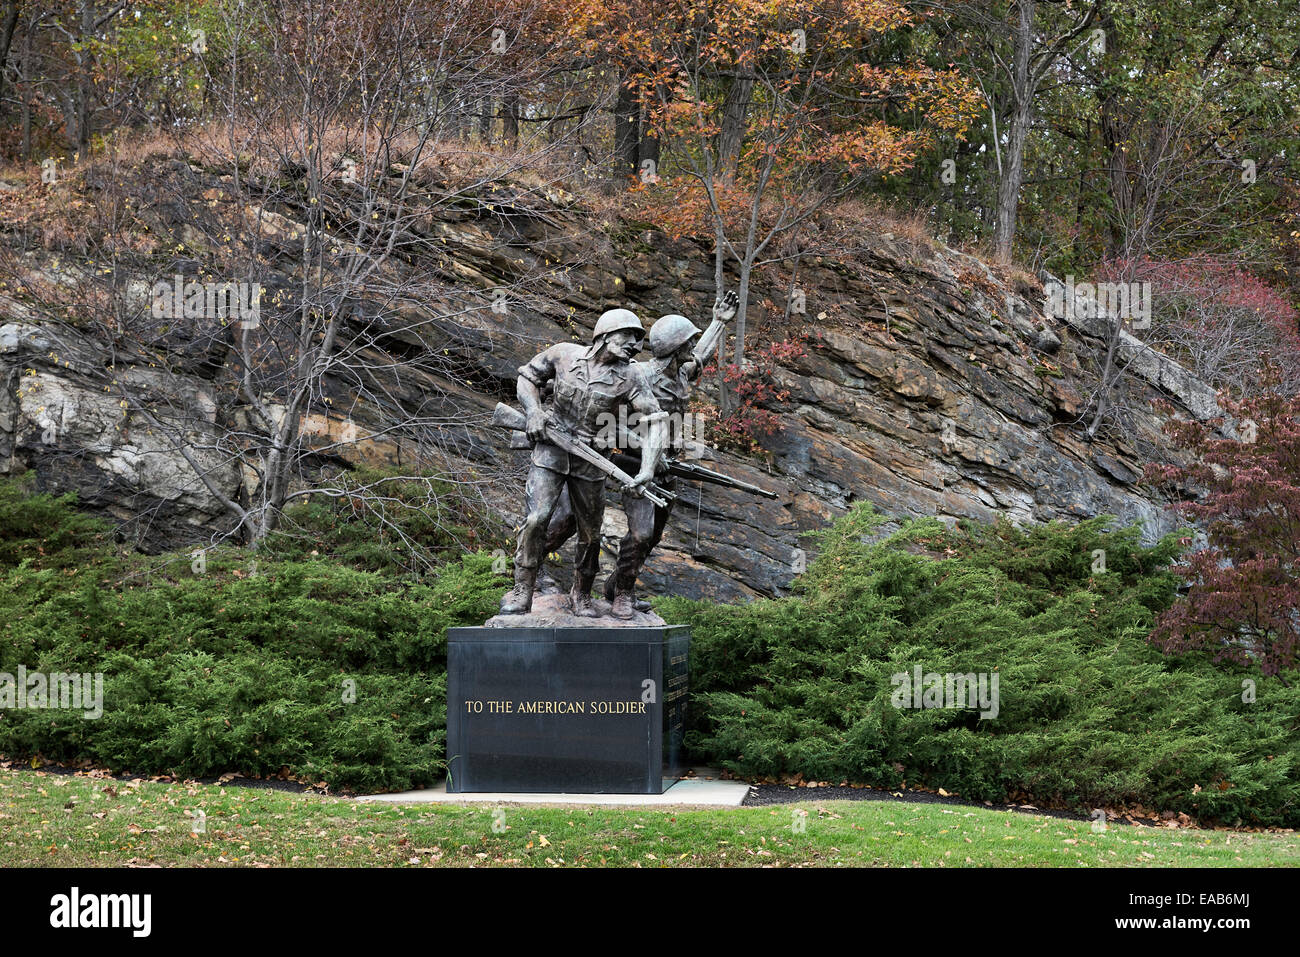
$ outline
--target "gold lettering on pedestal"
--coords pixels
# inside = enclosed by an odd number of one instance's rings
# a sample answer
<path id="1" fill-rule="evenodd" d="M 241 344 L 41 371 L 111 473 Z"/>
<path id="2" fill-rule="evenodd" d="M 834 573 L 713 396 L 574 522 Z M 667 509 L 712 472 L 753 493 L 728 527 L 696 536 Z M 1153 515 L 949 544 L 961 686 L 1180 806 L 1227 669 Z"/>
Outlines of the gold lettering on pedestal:
<path id="1" fill-rule="evenodd" d="M 575 701 L 545 700 L 521 701 L 497 700 L 466 701 L 466 712 L 475 714 L 484 713 L 499 715 L 504 714 L 573 714 L 614 715 L 646 714 L 646 702 L 637 700 Z"/>
<path id="2" fill-rule="evenodd" d="M 585 702 L 556 701 L 549 700 L 547 701 L 520 701 L 516 707 L 516 713 L 541 714 L 585 714 Z"/>

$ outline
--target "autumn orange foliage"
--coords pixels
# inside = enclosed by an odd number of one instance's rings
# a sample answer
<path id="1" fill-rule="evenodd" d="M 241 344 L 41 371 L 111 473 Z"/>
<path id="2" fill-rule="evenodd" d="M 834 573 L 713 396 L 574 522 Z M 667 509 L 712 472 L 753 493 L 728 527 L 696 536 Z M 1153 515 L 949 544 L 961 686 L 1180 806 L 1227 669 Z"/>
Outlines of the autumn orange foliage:
<path id="1" fill-rule="evenodd" d="M 901 173 L 941 130 L 960 136 L 981 106 L 978 94 L 956 70 L 938 70 L 919 64 L 880 66 L 869 61 L 875 46 L 888 32 L 916 25 L 924 17 L 897 0 L 738 0 L 727 5 L 695 0 L 648 3 L 642 0 L 616 5 L 580 0 L 569 5 L 569 26 L 584 51 L 618 67 L 624 83 L 636 91 L 651 130 L 671 155 L 671 162 L 643 182 L 664 223 L 681 231 L 698 231 L 715 212 L 728 220 L 743 220 L 756 193 L 782 196 L 780 205 L 793 211 L 868 175 Z M 730 157 L 718 155 L 726 115 L 727 89 L 739 79 L 753 84 L 734 178 L 725 174 Z M 886 108 L 915 117 L 915 125 L 905 130 L 883 118 Z"/>

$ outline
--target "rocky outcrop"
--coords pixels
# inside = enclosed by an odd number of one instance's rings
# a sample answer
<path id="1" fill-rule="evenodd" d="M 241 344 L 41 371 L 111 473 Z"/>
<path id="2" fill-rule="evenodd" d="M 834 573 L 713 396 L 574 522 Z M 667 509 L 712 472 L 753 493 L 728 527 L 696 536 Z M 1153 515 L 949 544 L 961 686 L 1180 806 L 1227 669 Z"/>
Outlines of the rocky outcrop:
<path id="1" fill-rule="evenodd" d="M 803 311 L 784 319 L 789 273 L 758 276 L 751 298 L 751 343 L 798 337 L 804 354 L 775 367 L 773 382 L 785 397 L 768 404 L 781 420 L 760 457 L 708 451 L 704 463 L 778 493 L 775 501 L 684 481 L 672 525 L 642 579 L 642 589 L 724 600 L 783 593 L 811 556 L 801 533 L 823 527 L 853 503 L 866 499 L 891 515 L 1036 522 L 1111 514 L 1153 539 L 1172 527 L 1161 501 L 1139 483 L 1144 463 L 1167 455 L 1157 398 L 1197 418 L 1217 414 L 1213 390 L 1126 332 L 1119 343 L 1128 371 L 1113 415 L 1090 441 L 1087 434 L 1113 317 L 1079 320 L 1046 314 L 1043 283 L 1025 274 L 999 274 L 972 256 L 931 243 L 896 237 L 874 222 L 830 224 L 852 239 L 836 255 L 807 253 L 798 264 Z M 512 397 L 515 368 L 547 343 L 588 335 L 598 313 L 617 304 L 632 307 L 648 322 L 669 311 L 704 318 L 714 295 L 711 256 L 706 246 L 619 222 L 603 224 L 565 193 L 522 185 L 493 192 L 491 210 L 433 214 L 419 227 L 442 247 L 438 259 L 412 263 L 477 289 L 489 289 L 544 261 L 550 265 L 525 301 L 503 316 L 448 319 L 437 301 L 360 308 L 351 330 L 383 322 L 376 357 L 441 350 L 450 359 L 447 373 L 393 376 L 386 394 L 406 411 L 471 408 L 478 421 L 447 426 L 465 469 L 498 471 L 492 499 L 507 524 L 520 520 L 523 456 L 486 423 L 495 402 Z M 144 410 L 120 409 L 99 384 L 109 343 L 56 337 L 22 301 L 0 298 L 0 471 L 34 468 L 44 488 L 77 491 L 85 504 L 122 522 L 124 537 L 149 550 L 205 541 L 228 520 L 219 496 L 236 496 L 246 478 L 234 464 L 190 450 L 190 459 L 151 433 Z M 231 354 L 181 339 L 170 372 L 128 363 L 120 370 L 170 410 L 187 409 L 195 436 L 239 418 L 222 382 Z M 306 441 L 329 445 L 353 428 L 350 454 L 375 462 L 409 461 L 410 449 L 383 430 L 393 410 L 361 403 L 344 423 L 325 406 L 311 410 L 303 424 Z M 251 199 L 225 196 L 231 215 L 260 217 L 279 236 L 301 228 L 292 206 L 264 209 Z M 221 174 L 192 166 L 177 171 L 173 194 L 223 195 Z M 180 237 L 188 227 L 183 209 L 168 216 L 158 203 L 154 232 Z M 613 495 L 604 528 L 611 549 L 621 534 L 623 519 Z M 349 384 L 334 380 L 324 394 L 347 397 Z"/>
<path id="2" fill-rule="evenodd" d="M 26 465 L 36 469 L 44 487 L 57 492 L 76 491 L 83 506 L 117 521 L 124 537 L 150 549 L 202 542 L 224 512 L 216 496 L 195 476 L 200 469 L 219 487 L 235 489 L 239 471 L 204 447 L 216 428 L 217 400 L 214 384 L 201 378 L 142 366 L 127 366 L 119 373 L 137 395 L 161 408 L 183 408 L 194 442 L 184 457 L 140 416 L 131 414 L 100 385 L 103 357 L 88 340 L 55 336 L 42 326 L 26 322 L 7 322 L 0 326 L 0 474 Z"/>

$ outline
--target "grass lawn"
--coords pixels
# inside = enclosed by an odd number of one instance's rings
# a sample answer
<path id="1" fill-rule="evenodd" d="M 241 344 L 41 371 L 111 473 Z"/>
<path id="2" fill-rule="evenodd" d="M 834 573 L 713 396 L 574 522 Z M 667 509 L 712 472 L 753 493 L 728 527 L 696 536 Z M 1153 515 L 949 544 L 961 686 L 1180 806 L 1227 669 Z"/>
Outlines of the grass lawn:
<path id="1" fill-rule="evenodd" d="M 627 866 L 638 867 L 691 866 L 1300 866 L 1300 834 L 1293 832 L 1250 833 L 1109 825 L 1103 833 L 1094 833 L 1091 823 L 959 806 L 813 800 L 774 807 L 702 810 L 583 807 L 390 805 L 238 787 L 122 781 L 30 771 L 0 770 L 0 867 L 162 865 L 203 866 Z"/>

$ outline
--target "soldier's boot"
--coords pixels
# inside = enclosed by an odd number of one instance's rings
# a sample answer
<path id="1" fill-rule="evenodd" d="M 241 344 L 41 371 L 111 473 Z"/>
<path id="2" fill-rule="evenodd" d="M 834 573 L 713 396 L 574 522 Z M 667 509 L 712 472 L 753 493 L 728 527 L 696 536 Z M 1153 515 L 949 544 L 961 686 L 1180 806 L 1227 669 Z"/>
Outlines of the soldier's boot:
<path id="1" fill-rule="evenodd" d="M 533 594 L 537 573 L 537 569 L 515 568 L 515 586 L 501 599 L 500 614 L 527 614 L 531 609 Z"/>
<path id="2" fill-rule="evenodd" d="M 615 594 L 612 603 L 611 614 L 615 617 L 621 619 L 629 619 L 633 617 L 634 611 L 634 595 L 630 592 L 620 592 Z"/>
<path id="3" fill-rule="evenodd" d="M 590 593 L 594 582 L 591 578 L 575 575 L 575 580 L 570 594 L 573 614 L 579 617 L 599 617 L 600 614 L 593 605 Z"/>
<path id="4" fill-rule="evenodd" d="M 614 602 L 617 594 L 615 575 L 611 575 L 606 578 L 604 589 L 604 594 L 607 601 Z M 640 598 L 633 591 L 632 598 L 632 606 L 635 611 L 640 612 L 649 612 L 653 610 L 651 603 Z"/>

